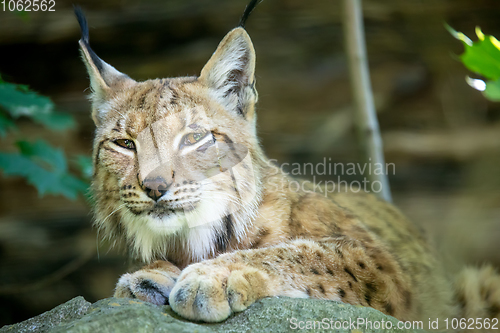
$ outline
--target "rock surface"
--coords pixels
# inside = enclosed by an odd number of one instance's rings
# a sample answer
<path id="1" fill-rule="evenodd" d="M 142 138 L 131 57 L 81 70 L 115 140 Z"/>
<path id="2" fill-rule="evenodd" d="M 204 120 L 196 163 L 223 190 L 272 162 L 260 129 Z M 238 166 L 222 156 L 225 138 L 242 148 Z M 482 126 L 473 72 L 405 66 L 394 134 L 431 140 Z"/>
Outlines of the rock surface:
<path id="1" fill-rule="evenodd" d="M 53 309 L 33 318 L 24 321 L 14 325 L 5 326 L 0 329 L 0 333 L 7 332 L 14 332 L 18 333 L 33 332 L 48 332 L 56 327 L 70 323 L 84 316 L 88 311 L 92 303 L 87 302 L 83 297 L 79 296 L 67 302 L 58 306 Z"/>
<path id="2" fill-rule="evenodd" d="M 369 332 L 417 332 L 417 331 L 397 328 L 398 320 L 373 309 L 330 301 L 303 299 L 277 298 L 270 298 L 264 299 L 254 304 L 245 311 L 234 315 L 223 323 L 212 324 L 192 323 L 181 318 L 173 312 L 169 306 L 160 307 L 134 299 L 120 299 L 112 298 L 104 299 L 92 304 L 86 301 L 81 297 L 77 297 L 41 315 L 17 324 L 1 328 L 0 333 L 13 332 L 55 332 L 59 333 L 68 332 L 120 332 L 124 333 L 129 332 L 196 332 L 200 333 L 211 332 L 271 332 L 275 333 L 295 331 L 301 328 L 311 331 L 329 331 L 354 333 Z M 366 321 L 358 326 L 357 322 L 362 320 Z M 385 329 L 380 326 L 383 321 Z M 343 329 L 340 323 L 345 323 Z"/>

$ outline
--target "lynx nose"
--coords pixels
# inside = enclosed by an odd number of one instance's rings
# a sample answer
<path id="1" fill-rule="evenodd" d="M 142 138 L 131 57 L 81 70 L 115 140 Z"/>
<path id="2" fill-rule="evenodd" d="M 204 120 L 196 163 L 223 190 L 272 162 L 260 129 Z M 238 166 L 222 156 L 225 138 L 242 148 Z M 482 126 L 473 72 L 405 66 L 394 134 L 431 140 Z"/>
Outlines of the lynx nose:
<path id="1" fill-rule="evenodd" d="M 167 191 L 169 187 L 170 186 L 165 179 L 159 176 L 155 177 L 149 177 L 145 179 L 142 185 L 142 187 L 150 198 L 156 201 L 164 195 Z"/>

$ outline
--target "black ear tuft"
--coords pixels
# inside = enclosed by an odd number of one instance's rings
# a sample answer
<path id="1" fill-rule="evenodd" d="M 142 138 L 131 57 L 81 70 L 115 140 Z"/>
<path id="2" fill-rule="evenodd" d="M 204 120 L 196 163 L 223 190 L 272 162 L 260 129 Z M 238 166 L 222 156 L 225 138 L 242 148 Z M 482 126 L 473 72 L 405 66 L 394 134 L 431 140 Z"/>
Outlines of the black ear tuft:
<path id="1" fill-rule="evenodd" d="M 81 36 L 82 41 L 88 45 L 89 43 L 89 31 L 87 21 L 85 16 L 80 6 L 75 6 L 74 4 L 73 9 L 74 7 L 74 12 L 77 18 L 78 22 L 80 26 L 82 37 Z"/>
<path id="2" fill-rule="evenodd" d="M 89 42 L 89 30 L 87 20 L 84 13 L 80 6 L 74 5 L 74 12 L 77 18 L 77 20 L 80 26 L 81 32 L 81 38 L 80 42 L 83 43 L 83 46 L 87 51 L 92 60 L 93 63 L 100 72 L 102 71 L 104 66 L 103 62 L 95 53 L 91 48 Z"/>
<path id="3" fill-rule="evenodd" d="M 99 105 L 112 95 L 114 91 L 119 91 L 125 89 L 135 83 L 135 81 L 100 59 L 90 47 L 89 42 L 89 30 L 86 18 L 82 10 L 79 6 L 74 6 L 74 11 L 81 29 L 81 37 L 79 43 L 81 54 L 89 75 L 92 92 L 91 96 L 93 104 L 93 110 L 92 117 L 97 125 L 100 124 L 105 115 L 104 111 L 99 109 Z"/>
<path id="4" fill-rule="evenodd" d="M 264 0 L 251 0 L 251 1 L 247 6 L 240 20 L 239 27 L 245 28 L 245 24 L 249 16 L 253 10 L 259 3 L 263 1 Z"/>

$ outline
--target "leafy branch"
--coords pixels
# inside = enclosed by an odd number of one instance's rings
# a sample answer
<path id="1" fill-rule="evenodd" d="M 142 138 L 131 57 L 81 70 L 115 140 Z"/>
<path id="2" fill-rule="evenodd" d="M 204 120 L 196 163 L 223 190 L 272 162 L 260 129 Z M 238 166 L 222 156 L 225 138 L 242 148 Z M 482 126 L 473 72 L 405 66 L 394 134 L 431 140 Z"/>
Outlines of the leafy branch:
<path id="1" fill-rule="evenodd" d="M 76 176 L 70 172 L 67 159 L 64 152 L 43 140 L 31 142 L 22 139 L 17 141 L 13 147 L 5 147 L 10 151 L 0 151 L 0 168 L 5 176 L 21 176 L 37 189 L 40 195 L 51 194 L 59 194 L 71 199 L 75 199 L 79 193 L 86 193 L 88 186 L 90 161 L 88 157 L 82 156 L 77 157 L 75 161 L 76 166 L 81 170 L 81 176 Z M 58 131 L 70 129 L 76 124 L 71 115 L 55 111 L 55 105 L 49 98 L 38 94 L 30 90 L 27 86 L 8 83 L 0 79 L 0 138 L 4 139 L 9 135 L 20 132 L 16 123 L 23 118 L 29 119 L 45 127 L 50 131 Z"/>

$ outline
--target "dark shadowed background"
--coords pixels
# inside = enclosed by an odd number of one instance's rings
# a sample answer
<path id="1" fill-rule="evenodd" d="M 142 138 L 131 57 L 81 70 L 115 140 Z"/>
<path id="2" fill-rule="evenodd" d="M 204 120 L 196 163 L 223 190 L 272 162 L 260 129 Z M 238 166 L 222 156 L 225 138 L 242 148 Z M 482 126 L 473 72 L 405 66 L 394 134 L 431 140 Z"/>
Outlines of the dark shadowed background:
<path id="1" fill-rule="evenodd" d="M 374 93 L 388 162 L 396 164 L 396 173 L 390 177 L 395 203 L 416 223 L 422 226 L 445 257 L 445 265 L 453 272 L 464 263 L 477 264 L 488 261 L 500 266 L 500 103 L 489 102 L 465 83 L 465 75 L 471 75 L 457 59 L 464 47 L 443 28 L 444 21 L 475 40 L 474 27 L 479 25 L 485 33 L 500 37 L 500 3 L 496 0 L 364 0 L 364 12 L 368 52 Z M 343 41 L 340 1 L 312 0 L 265 0 L 253 13 L 246 26 L 257 51 L 258 130 L 267 154 L 281 162 L 321 162 L 324 158 L 346 163 L 361 161 L 352 124 L 352 106 Z M 129 268 L 130 259 L 99 241 L 92 224 L 90 210 L 83 197 L 73 201 L 60 196 L 40 197 L 35 189 L 20 178 L 0 176 L 0 287 L 12 286 L 9 292 L 0 291 L 0 325 L 13 323 L 38 314 L 81 294 L 90 301 L 110 296 L 118 276 Z M 225 34 L 236 25 L 247 0 L 80 0 L 89 21 L 91 46 L 101 58 L 136 80 L 183 75 L 197 75 Z M 51 97 L 59 109 L 72 114 L 78 122 L 75 129 L 64 132 L 51 132 L 28 121 L 20 123 L 20 132 L 0 140 L 5 147 L 20 137 L 31 139 L 42 138 L 72 154 L 90 154 L 94 127 L 89 115 L 88 78 L 78 52 L 79 29 L 69 1 L 56 0 L 55 12 L 32 12 L 26 17 L 0 11 L 0 72 L 5 81 L 29 85 L 34 90 Z"/>

